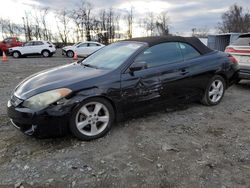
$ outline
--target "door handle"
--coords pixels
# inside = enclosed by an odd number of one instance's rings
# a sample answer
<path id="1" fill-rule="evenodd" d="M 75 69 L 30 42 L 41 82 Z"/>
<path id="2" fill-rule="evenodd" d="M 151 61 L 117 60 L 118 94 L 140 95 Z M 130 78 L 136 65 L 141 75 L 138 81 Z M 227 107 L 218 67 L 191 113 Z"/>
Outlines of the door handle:
<path id="1" fill-rule="evenodd" d="M 185 69 L 181 69 L 180 73 L 181 72 L 180 74 L 182 75 L 185 75 L 189 73 L 190 72 Z"/>

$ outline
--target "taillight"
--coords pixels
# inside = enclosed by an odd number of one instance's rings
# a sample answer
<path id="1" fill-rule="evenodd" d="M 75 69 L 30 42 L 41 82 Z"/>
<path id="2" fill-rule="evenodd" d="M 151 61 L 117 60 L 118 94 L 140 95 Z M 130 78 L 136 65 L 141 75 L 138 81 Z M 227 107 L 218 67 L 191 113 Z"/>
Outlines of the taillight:
<path id="1" fill-rule="evenodd" d="M 231 47 L 229 47 L 225 49 L 225 52 L 235 52 L 235 49 Z"/>
<path id="2" fill-rule="evenodd" d="M 229 54 L 229 58 L 231 62 L 237 64 L 238 62 L 236 58 L 230 55 Z"/>

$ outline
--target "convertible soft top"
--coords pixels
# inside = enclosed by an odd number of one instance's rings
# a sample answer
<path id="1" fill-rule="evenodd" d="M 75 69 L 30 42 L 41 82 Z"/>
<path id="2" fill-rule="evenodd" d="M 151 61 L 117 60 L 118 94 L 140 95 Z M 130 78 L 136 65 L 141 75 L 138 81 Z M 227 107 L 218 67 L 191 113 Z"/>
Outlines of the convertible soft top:
<path id="1" fill-rule="evenodd" d="M 202 54 L 206 54 L 211 52 L 214 50 L 212 50 L 203 44 L 198 38 L 194 37 L 189 37 L 171 36 L 157 36 L 153 37 L 148 37 L 134 38 L 126 40 L 123 41 L 128 41 L 143 42 L 148 44 L 149 46 L 150 47 L 161 43 L 168 42 L 181 42 L 190 44 L 192 46 Z"/>

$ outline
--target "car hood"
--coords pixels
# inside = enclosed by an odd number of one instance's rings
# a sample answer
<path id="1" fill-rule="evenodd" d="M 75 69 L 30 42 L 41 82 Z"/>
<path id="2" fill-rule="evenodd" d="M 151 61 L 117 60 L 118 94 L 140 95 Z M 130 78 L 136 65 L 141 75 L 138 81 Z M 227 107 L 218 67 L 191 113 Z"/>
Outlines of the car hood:
<path id="1" fill-rule="evenodd" d="M 8 49 L 13 51 L 16 50 L 19 50 L 24 47 L 20 46 L 16 46 L 18 47 L 12 47 Z"/>
<path id="2" fill-rule="evenodd" d="M 68 88 L 74 91 L 82 89 L 87 85 L 83 83 L 88 80 L 97 78 L 107 73 L 107 70 L 100 69 L 96 69 L 84 66 L 79 63 L 74 63 L 67 65 L 54 68 L 40 72 L 31 76 L 27 78 L 18 85 L 13 93 L 19 98 L 25 100 L 30 97 L 40 93 L 55 89 L 62 88 Z M 79 84 L 77 83 L 82 82 Z M 88 83 L 90 82 L 85 82 Z"/>
<path id="3" fill-rule="evenodd" d="M 66 46 L 61 49 L 64 49 L 65 50 L 74 48 L 74 46 Z"/>

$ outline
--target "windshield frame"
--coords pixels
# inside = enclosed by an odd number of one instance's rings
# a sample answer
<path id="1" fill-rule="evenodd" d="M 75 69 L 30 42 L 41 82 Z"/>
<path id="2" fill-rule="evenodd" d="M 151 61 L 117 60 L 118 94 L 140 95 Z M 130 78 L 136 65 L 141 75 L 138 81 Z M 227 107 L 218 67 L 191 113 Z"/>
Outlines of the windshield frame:
<path id="1" fill-rule="evenodd" d="M 142 45 L 138 48 L 131 54 L 119 65 L 115 68 L 111 68 L 99 67 L 94 65 L 96 69 L 106 70 L 113 71 L 118 69 L 122 69 L 123 71 L 123 67 L 127 67 L 128 62 L 132 62 L 131 61 L 131 59 L 134 59 L 136 55 L 140 53 L 144 48 L 148 46 L 148 44 L 144 42 L 132 41 L 119 41 L 103 47 L 96 51 L 92 54 L 86 58 L 83 59 L 78 62 L 79 63 L 84 66 L 84 64 L 92 66 L 91 65 L 91 64 L 86 63 L 85 60 L 86 60 L 93 55 L 103 49 L 113 44 L 119 43 L 136 44 Z M 132 63 L 128 64 L 130 65 Z"/>

